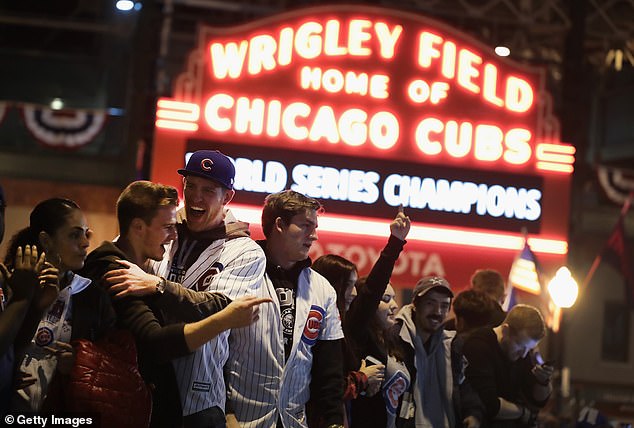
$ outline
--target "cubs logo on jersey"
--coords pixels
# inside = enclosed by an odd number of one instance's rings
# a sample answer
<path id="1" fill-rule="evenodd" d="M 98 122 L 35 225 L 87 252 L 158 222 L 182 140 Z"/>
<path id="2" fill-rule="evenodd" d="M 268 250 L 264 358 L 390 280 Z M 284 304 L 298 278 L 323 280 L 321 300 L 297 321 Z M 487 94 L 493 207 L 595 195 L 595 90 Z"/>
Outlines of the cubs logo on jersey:
<path id="1" fill-rule="evenodd" d="M 38 329 L 38 330 L 35 336 L 35 342 L 38 346 L 42 347 L 50 345 L 54 341 L 54 336 L 53 332 L 50 328 L 46 327 L 42 327 Z"/>
<path id="2" fill-rule="evenodd" d="M 409 382 L 406 376 L 398 369 L 388 381 L 383 389 L 383 394 L 387 409 L 390 414 L 395 415 L 398 407 L 399 397 L 409 388 Z"/>
<path id="3" fill-rule="evenodd" d="M 310 309 L 306 323 L 303 332 L 301 340 L 308 345 L 311 346 L 316 342 L 320 332 L 321 327 L 325 314 L 325 310 L 317 305 L 312 305 Z"/>
<path id="4" fill-rule="evenodd" d="M 215 262 L 204 274 L 200 276 L 200 277 L 196 283 L 195 289 L 198 291 L 206 291 L 210 287 L 213 277 L 222 271 L 225 267 L 219 262 Z"/>

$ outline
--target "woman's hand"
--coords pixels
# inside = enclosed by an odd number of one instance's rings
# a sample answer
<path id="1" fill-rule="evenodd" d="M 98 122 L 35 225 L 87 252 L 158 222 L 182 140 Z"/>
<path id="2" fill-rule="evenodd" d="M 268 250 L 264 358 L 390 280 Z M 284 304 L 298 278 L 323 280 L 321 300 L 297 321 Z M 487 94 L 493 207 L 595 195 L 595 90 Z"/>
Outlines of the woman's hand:
<path id="1" fill-rule="evenodd" d="M 74 365 L 75 361 L 75 352 L 73 347 L 69 343 L 57 341 L 51 346 L 47 346 L 43 348 L 52 355 L 57 357 L 57 371 L 64 375 L 69 375 L 71 370 Z"/>
<path id="2" fill-rule="evenodd" d="M 59 280 L 59 270 L 49 262 L 44 262 L 38 276 L 39 282 L 39 288 L 35 296 L 34 301 L 35 308 L 40 311 L 44 311 L 52 305 L 58 297 L 60 289 Z"/>
<path id="3" fill-rule="evenodd" d="M 376 364 L 369 366 L 366 365 L 366 361 L 367 360 L 363 359 L 359 371 L 365 374 L 368 380 L 366 391 L 365 389 L 366 396 L 372 396 L 376 394 L 380 389 L 385 375 L 385 366 L 381 364 Z"/>
<path id="4" fill-rule="evenodd" d="M 14 381 L 14 389 L 17 391 L 27 388 L 37 382 L 37 379 L 33 376 L 19 369 L 16 373 Z"/>
<path id="5" fill-rule="evenodd" d="M 403 207 L 404 206 L 400 205 L 399 210 L 395 218 L 390 225 L 390 231 L 392 235 L 399 239 L 403 241 L 405 240 L 410 230 L 411 224 L 409 217 L 404 214 Z"/>
<path id="6" fill-rule="evenodd" d="M 14 260 L 14 264 L 15 268 L 13 274 L 9 276 L 7 269 L 2 269 L 2 276 L 7 278 L 10 287 L 12 291 L 12 299 L 16 300 L 25 299 L 30 299 L 37 292 L 38 286 L 37 273 L 44 262 L 44 252 L 38 257 L 37 246 L 26 245 L 23 250 L 21 246 L 17 248 Z"/>

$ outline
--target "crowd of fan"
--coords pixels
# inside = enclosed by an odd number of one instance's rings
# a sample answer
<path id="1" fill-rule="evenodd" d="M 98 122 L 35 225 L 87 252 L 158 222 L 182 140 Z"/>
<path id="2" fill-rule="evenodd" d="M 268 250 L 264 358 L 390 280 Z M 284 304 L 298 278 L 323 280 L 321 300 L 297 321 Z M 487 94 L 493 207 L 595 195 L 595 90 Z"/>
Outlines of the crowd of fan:
<path id="1" fill-rule="evenodd" d="M 435 276 L 423 277 L 413 287 L 413 298 L 399 309 L 390 277 L 410 231 L 410 219 L 400 208 L 389 225 L 390 237 L 367 277 L 358 277 L 356 265 L 339 255 L 326 254 L 313 262 L 308 257 L 323 209 L 319 201 L 288 189 L 268 196 L 264 202 L 261 225 L 266 239 L 254 242 L 247 224 L 239 221 L 227 206 L 235 194 L 233 163 L 219 151 L 202 150 L 194 153 L 180 173 L 183 177 L 184 208 L 177 210 L 178 194 L 176 188 L 146 181 L 132 182 L 121 194 L 116 206 L 120 235 L 88 253 L 91 232 L 81 208 L 71 200 L 59 198 L 44 200 L 32 210 L 28 226 L 11 239 L 2 267 L 2 311 L 0 315 L 0 414 L 97 411 L 103 426 L 208 427 L 434 427 L 538 427 L 538 415 L 551 396 L 554 366 L 543 362 L 537 348 L 547 329 L 538 309 L 518 304 L 506 314 L 501 307 L 506 287 L 499 273 L 485 268 L 474 273 L 471 286 L 455 296 L 447 279 Z M 79 344 L 97 345 L 106 355 L 127 337 L 132 337 L 133 365 L 127 376 L 114 375 L 111 384 L 99 384 L 98 367 L 87 369 Z"/>

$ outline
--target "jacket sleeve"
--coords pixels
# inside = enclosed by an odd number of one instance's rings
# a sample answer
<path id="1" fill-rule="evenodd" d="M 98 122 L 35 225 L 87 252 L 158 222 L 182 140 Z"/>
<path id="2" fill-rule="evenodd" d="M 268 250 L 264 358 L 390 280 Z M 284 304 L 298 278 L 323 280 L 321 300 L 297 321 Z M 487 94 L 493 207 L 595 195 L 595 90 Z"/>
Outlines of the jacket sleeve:
<path id="1" fill-rule="evenodd" d="M 376 311 L 389 282 L 395 264 L 406 242 L 399 239 L 391 235 L 388 240 L 378 259 L 375 263 L 366 281 L 366 287 L 362 288 L 357 296 L 352 302 L 349 309 L 344 318 L 344 329 L 346 336 L 352 343 L 359 344 L 364 343 L 368 335 L 368 323 L 372 318 Z"/>
<path id="2" fill-rule="evenodd" d="M 350 400 L 358 398 L 359 394 L 367 389 L 367 385 L 368 379 L 364 372 L 358 371 L 349 371 L 345 379 L 343 400 Z"/>
<path id="3" fill-rule="evenodd" d="M 318 340 L 313 347 L 313 363 L 311 371 L 311 400 L 315 403 L 316 409 L 324 426 L 328 426 L 332 424 L 343 424 L 343 394 L 344 384 L 342 358 L 341 352 L 343 339 L 336 340 Z"/>
<path id="4" fill-rule="evenodd" d="M 153 301 L 153 306 L 163 312 L 165 324 L 169 324 L 181 322 L 196 322 L 225 308 L 232 301 L 228 297 L 220 293 L 201 291 L 197 291 L 186 288 L 179 284 L 169 281 L 165 281 L 165 291 Z"/>
<path id="5" fill-rule="evenodd" d="M 477 393 L 484 407 L 486 419 L 491 420 L 495 418 L 498 413 L 500 408 L 499 395 L 495 380 L 494 366 L 491 362 L 495 360 L 491 350 L 481 339 L 473 337 L 466 340 L 463 346 L 463 352 L 468 362 L 465 372 L 468 380 L 471 386 Z"/>
<path id="6" fill-rule="evenodd" d="M 121 299 L 112 299 L 112 305 L 115 311 L 117 320 L 117 326 L 131 331 L 135 338 L 141 358 L 158 363 L 163 363 L 190 353 L 184 337 L 184 322 L 164 326 L 148 303 L 152 298 L 144 299 L 137 297 L 126 297 Z M 113 261 L 101 261 L 92 271 L 92 278 L 102 278 L 105 273 L 114 269 L 120 269 L 120 265 Z"/>
<path id="7" fill-rule="evenodd" d="M 526 357 L 520 359 L 518 363 L 521 368 L 521 379 L 523 395 L 529 405 L 535 408 L 541 408 L 545 406 L 550 396 L 543 400 L 537 400 L 534 396 L 534 388 L 537 384 L 537 379 L 532 374 L 533 364 L 529 353 Z"/>
<path id="8" fill-rule="evenodd" d="M 460 414 L 462 419 L 472 416 L 478 419 L 482 425 L 484 418 L 485 410 L 484 405 L 476 391 L 472 387 L 465 375 L 465 371 L 468 364 L 466 359 L 463 354 L 464 341 L 462 336 L 458 335 L 452 340 L 451 349 L 451 359 L 453 376 L 454 382 L 457 386 L 459 396 L 458 400 L 460 408 Z"/>
<path id="9" fill-rule="evenodd" d="M 116 310 L 118 327 L 130 330 L 136 339 L 140 354 L 144 359 L 153 361 L 157 363 L 163 363 L 190 353 L 184 337 L 184 323 L 171 324 L 163 326 L 152 310 L 144 300 L 136 297 L 129 297 L 118 300 L 113 300 L 113 306 Z"/>

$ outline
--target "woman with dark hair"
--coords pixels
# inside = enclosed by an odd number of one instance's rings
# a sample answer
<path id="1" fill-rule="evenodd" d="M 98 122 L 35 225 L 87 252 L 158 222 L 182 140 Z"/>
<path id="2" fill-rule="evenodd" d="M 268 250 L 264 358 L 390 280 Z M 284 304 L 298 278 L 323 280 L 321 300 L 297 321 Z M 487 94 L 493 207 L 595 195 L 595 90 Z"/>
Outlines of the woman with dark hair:
<path id="1" fill-rule="evenodd" d="M 337 306 L 339 310 L 342 321 L 352 301 L 356 295 L 355 284 L 358 278 L 357 268 L 355 264 L 341 256 L 332 254 L 328 254 L 320 257 L 313 262 L 312 269 L 318 272 L 328 280 L 335 290 L 337 294 Z"/>
<path id="2" fill-rule="evenodd" d="M 60 382 L 59 377 L 69 373 L 74 361 L 73 349 L 69 341 L 82 338 L 95 341 L 114 325 L 114 314 L 107 294 L 96 284 L 74 273 L 83 267 L 92 233 L 79 206 L 69 199 L 53 198 L 41 202 L 31 211 L 29 226 L 16 234 L 11 241 L 5 263 L 10 270 L 14 267 L 13 256 L 18 248 L 30 245 L 46 255 L 45 267 L 40 271 L 41 288 L 31 305 L 15 341 L 16 359 L 20 372 L 31 378 L 29 382 L 14 395 L 12 408 L 17 411 L 34 411 L 63 409 L 62 394 L 53 391 Z"/>
<path id="3" fill-rule="evenodd" d="M 358 278 L 358 272 L 355 264 L 341 256 L 332 254 L 326 254 L 315 260 L 311 267 L 327 279 L 336 291 L 337 297 L 337 306 L 343 324 L 345 315 L 352 301 L 356 295 L 355 285 Z M 363 360 L 360 366 L 353 370 L 348 370 L 347 364 L 344 364 L 345 385 L 343 398 L 344 402 L 354 399 L 360 394 L 365 394 L 368 389 L 373 390 L 383 381 L 383 367 L 379 365 L 367 367 Z M 353 360 L 344 338 L 344 345 L 343 354 L 345 360 Z M 319 425 L 311 422 L 310 427 Z"/>
<path id="4" fill-rule="evenodd" d="M 410 219 L 399 208 L 399 212 L 390 225 L 390 237 L 368 276 L 358 280 L 356 286 L 357 295 L 350 305 L 343 324 L 344 332 L 349 352 L 347 360 L 348 367 L 357 367 L 361 365 L 374 364 L 381 366 L 384 380 L 373 388 L 368 388 L 366 394 L 350 401 L 349 415 L 352 427 L 387 427 L 387 408 L 392 397 L 386 396 L 380 392 L 385 384 L 389 386 L 393 370 L 388 363 L 387 348 L 383 334 L 394 324 L 398 307 L 394 299 L 395 293 L 390 281 L 394 266 L 406 242 L 405 239 L 410 231 Z"/>
<path id="5" fill-rule="evenodd" d="M 339 308 L 345 335 L 344 366 L 347 375 L 344 396 L 348 420 L 355 427 L 355 416 L 350 411 L 356 407 L 357 400 L 367 401 L 379 391 L 384 378 L 386 356 L 384 351 L 380 353 L 375 351 L 376 347 L 368 345 L 370 337 L 374 338 L 378 332 L 387 327 L 383 322 L 393 318 L 397 306 L 394 300 L 395 293 L 389 282 L 395 262 L 403 248 L 410 226 L 410 219 L 400 211 L 390 225 L 391 234 L 386 245 L 368 276 L 358 280 L 357 268 L 352 262 L 338 255 L 325 255 L 319 258 L 313 263 L 312 268 L 327 278 L 337 293 L 337 304 Z M 381 395 L 377 395 L 371 402 L 373 406 L 378 403 L 384 408 Z"/>

